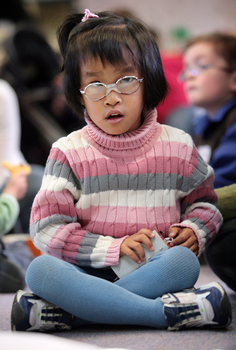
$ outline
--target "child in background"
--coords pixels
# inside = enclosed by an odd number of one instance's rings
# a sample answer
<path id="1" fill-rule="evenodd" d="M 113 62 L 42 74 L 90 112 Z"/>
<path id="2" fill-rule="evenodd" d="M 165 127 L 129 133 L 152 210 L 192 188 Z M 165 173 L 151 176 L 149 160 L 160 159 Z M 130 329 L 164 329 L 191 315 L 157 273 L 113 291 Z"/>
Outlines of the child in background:
<path id="1" fill-rule="evenodd" d="M 205 108 L 206 113 L 198 121 L 195 127 L 196 140 L 200 153 L 207 150 L 207 154 L 206 161 L 209 161 L 215 172 L 215 178 L 214 185 L 219 196 L 219 208 L 222 212 L 224 217 L 224 223 L 215 239 L 206 249 L 205 256 L 208 263 L 214 272 L 232 289 L 236 292 L 236 279 L 235 275 L 236 261 L 235 255 L 236 225 L 235 208 L 234 204 L 236 183 L 236 154 L 235 150 L 236 144 L 236 36 L 220 33 L 213 33 L 195 38 L 188 42 L 184 51 L 184 60 L 185 68 L 182 74 L 186 92 L 189 102 L 196 106 Z"/>
<path id="2" fill-rule="evenodd" d="M 27 190 L 27 175 L 23 171 L 16 174 L 11 177 L 4 188 L 0 196 L 0 205 L 1 203 L 0 212 L 0 236 L 2 236 L 6 233 L 10 231 L 10 230 L 14 225 L 18 217 L 19 213 L 19 205 L 18 200 L 24 197 Z"/>
<path id="3" fill-rule="evenodd" d="M 196 135 L 195 142 L 201 155 L 214 169 L 215 175 L 214 187 L 217 188 L 230 185 L 236 183 L 236 154 L 235 150 L 236 144 L 236 36 L 221 33 L 215 33 L 194 38 L 188 42 L 185 48 L 183 58 L 185 67 L 181 75 L 181 79 L 183 80 L 188 101 L 194 106 L 204 108 L 206 112 L 204 116 L 197 120 L 194 133 Z"/>
<path id="4" fill-rule="evenodd" d="M 236 232 L 236 223 L 234 201 L 236 181 L 236 154 L 235 150 L 236 144 L 236 37 L 225 33 L 213 33 L 194 38 L 188 42 L 184 51 L 184 63 L 185 67 L 181 75 L 189 102 L 196 107 L 201 107 L 205 109 L 205 114 L 195 120 L 194 139 L 200 153 L 209 164 L 213 167 L 215 174 L 214 186 L 217 190 L 219 197 L 219 208 L 222 212 L 224 217 L 224 223 L 219 232 L 211 244 L 209 244 L 205 252 L 206 261 L 215 273 L 232 289 L 236 292 L 236 278 L 235 274 L 236 264 L 235 250 Z"/>
<path id="5" fill-rule="evenodd" d="M 2 162 L 6 161 L 12 165 L 27 164 L 20 147 L 21 141 L 21 121 L 19 103 L 16 93 L 12 87 L 7 81 L 0 79 L 0 165 L 0 194 L 3 188 L 7 183 L 9 179 L 9 171 L 2 166 Z M 19 200 L 20 210 L 15 228 L 14 229 L 14 233 L 29 233 L 29 222 L 31 209 L 34 197 L 40 188 L 44 171 L 44 167 L 37 164 L 31 164 L 31 172 L 27 178 L 27 193 Z"/>
<path id="6" fill-rule="evenodd" d="M 4 188 L 0 196 L 0 238 L 6 233 L 14 226 L 19 214 L 19 205 L 18 200 L 24 197 L 27 190 L 27 177 L 25 173 L 21 172 L 11 177 Z M 16 292 L 19 288 L 23 288 L 25 285 L 24 276 L 21 270 L 21 268 L 7 258 L 3 252 L 3 244 L 0 239 L 1 248 L 0 259 L 0 293 L 12 293 Z"/>
<path id="7" fill-rule="evenodd" d="M 70 105 L 78 114 L 84 107 L 87 126 L 54 143 L 47 162 L 42 186 L 34 201 L 31 219 L 31 236 L 34 244 L 46 254 L 35 258 L 29 266 L 25 280 L 33 293 L 18 291 L 13 302 L 11 321 L 13 330 L 44 331 L 75 328 L 90 323 L 143 325 L 163 329 L 175 330 L 187 327 L 227 328 L 231 321 L 231 307 L 227 296 L 222 286 L 215 282 L 197 289 L 190 288 L 197 282 L 200 267 L 198 259 L 208 241 L 212 239 L 220 227 L 222 218 L 216 206 L 217 198 L 213 188 L 214 172 L 198 154 L 190 136 L 179 130 L 159 124 L 157 120 L 156 106 L 166 96 L 167 88 L 157 45 L 152 35 L 141 21 L 108 12 L 92 13 L 87 9 L 84 14 L 74 14 L 67 17 L 58 31 L 59 43 L 64 61 L 65 94 Z M 153 257 L 148 263 L 121 279 L 117 279 L 110 266 L 118 265 L 124 254 L 139 264 L 146 259 L 142 243 L 150 250 L 154 249 L 152 244 L 153 230 L 162 231 L 164 237 L 173 237 L 171 248 Z"/>

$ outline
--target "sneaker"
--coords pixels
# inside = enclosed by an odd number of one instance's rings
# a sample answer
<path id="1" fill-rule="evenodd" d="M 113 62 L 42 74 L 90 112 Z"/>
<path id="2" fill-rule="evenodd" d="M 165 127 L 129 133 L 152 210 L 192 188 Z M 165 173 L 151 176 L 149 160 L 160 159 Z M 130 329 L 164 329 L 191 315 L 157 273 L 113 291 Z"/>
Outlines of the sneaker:
<path id="1" fill-rule="evenodd" d="M 37 331 L 46 332 L 64 330 L 70 330 L 72 327 L 72 323 L 74 316 L 63 310 L 57 306 L 46 301 L 37 296 L 32 293 L 28 293 L 20 290 L 16 294 L 13 303 L 11 314 L 11 329 L 14 331 Z"/>
<path id="2" fill-rule="evenodd" d="M 164 314 L 168 324 L 168 330 L 178 330 L 187 327 L 219 328 L 225 328 L 232 322 L 232 314 L 230 302 L 226 293 L 222 286 L 218 282 L 213 282 L 198 289 L 179 292 L 180 293 L 169 293 L 162 296 L 161 300 L 163 304 Z"/>
<path id="3" fill-rule="evenodd" d="M 24 274 L 21 268 L 16 264 L 9 260 L 5 254 L 4 253 L 4 245 L 2 241 L 0 239 L 0 293 L 15 293 L 18 289 L 22 289 L 25 287 L 25 283 Z"/>

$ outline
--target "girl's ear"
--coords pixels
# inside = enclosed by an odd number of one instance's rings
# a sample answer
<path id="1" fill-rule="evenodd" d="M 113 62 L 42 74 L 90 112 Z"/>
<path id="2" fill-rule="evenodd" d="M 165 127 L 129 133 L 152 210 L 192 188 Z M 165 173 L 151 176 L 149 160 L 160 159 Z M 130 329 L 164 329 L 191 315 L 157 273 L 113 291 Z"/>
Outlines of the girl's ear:
<path id="1" fill-rule="evenodd" d="M 79 95 L 79 101 L 83 107 L 85 107 L 84 100 L 82 96 L 83 95 Z"/>

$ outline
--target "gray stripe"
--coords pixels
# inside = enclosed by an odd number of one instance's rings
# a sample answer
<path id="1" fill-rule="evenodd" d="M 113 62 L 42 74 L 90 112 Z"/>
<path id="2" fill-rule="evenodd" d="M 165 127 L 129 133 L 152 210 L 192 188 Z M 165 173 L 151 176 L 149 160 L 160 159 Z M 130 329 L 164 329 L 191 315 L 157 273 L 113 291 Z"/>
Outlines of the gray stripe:
<path id="1" fill-rule="evenodd" d="M 59 178 L 60 177 L 64 178 L 74 185 L 74 186 L 80 190 L 81 188 L 81 184 L 80 186 L 81 181 L 76 177 L 72 169 L 67 165 L 53 159 L 51 159 L 47 161 L 45 172 L 45 175 L 51 175 L 55 176 Z"/>
<path id="2" fill-rule="evenodd" d="M 192 177 L 192 181 L 193 181 L 191 185 L 194 187 L 195 187 L 199 186 L 200 182 L 201 184 L 207 176 L 208 172 L 208 166 L 199 154 L 197 160 L 197 165 L 193 173 Z"/>
<path id="3" fill-rule="evenodd" d="M 197 227 L 206 233 L 206 237 L 205 237 L 206 239 L 209 234 L 209 229 L 208 231 L 207 227 L 203 221 L 204 220 L 202 220 L 198 218 L 188 218 L 185 220 L 187 220 L 195 224 L 196 226 L 197 224 Z"/>
<path id="4" fill-rule="evenodd" d="M 70 167 L 57 161 L 50 159 L 47 163 L 45 174 L 54 175 L 57 177 L 62 177 L 66 179 L 81 191 L 82 188 L 82 193 L 86 195 L 93 193 L 97 193 L 105 191 L 116 190 L 150 190 L 165 189 L 174 190 L 176 189 L 185 193 L 196 187 L 205 180 L 208 171 L 207 166 L 200 156 L 197 165 L 190 177 L 185 177 L 174 173 L 170 174 L 166 173 L 132 174 L 128 175 L 128 174 L 121 175 L 117 174 L 107 174 L 94 177 L 87 177 L 83 180 L 79 180 L 75 175 Z M 153 160 L 154 164 L 157 160 Z M 155 169 L 155 163 L 153 167 Z"/>
<path id="5" fill-rule="evenodd" d="M 166 189 L 170 190 L 175 189 L 186 193 L 201 183 L 205 179 L 204 175 L 198 172 L 198 174 L 194 173 L 192 177 L 187 178 L 177 174 L 151 174 L 129 175 L 103 175 L 96 177 L 85 178 L 82 182 L 81 180 L 82 193 L 87 195 L 93 193 L 98 193 L 104 191 L 115 190 L 150 190 L 154 191 L 158 189 Z"/>
<path id="6" fill-rule="evenodd" d="M 97 242 L 99 239 L 100 235 L 95 234 L 88 232 L 86 232 L 86 233 L 82 239 L 82 240 L 78 249 L 78 253 L 76 255 L 76 261 L 79 261 L 79 265 L 82 266 L 87 266 L 91 261 L 91 256 L 93 253 L 93 251 L 96 246 Z"/>
<path id="7" fill-rule="evenodd" d="M 49 225 L 52 224 L 56 225 L 57 223 L 59 224 L 64 223 L 62 224 L 77 222 L 77 216 L 75 217 L 60 215 L 56 214 L 42 219 L 43 220 L 38 220 L 31 224 L 30 229 L 30 233 L 34 235 L 35 234 L 42 230 Z"/>

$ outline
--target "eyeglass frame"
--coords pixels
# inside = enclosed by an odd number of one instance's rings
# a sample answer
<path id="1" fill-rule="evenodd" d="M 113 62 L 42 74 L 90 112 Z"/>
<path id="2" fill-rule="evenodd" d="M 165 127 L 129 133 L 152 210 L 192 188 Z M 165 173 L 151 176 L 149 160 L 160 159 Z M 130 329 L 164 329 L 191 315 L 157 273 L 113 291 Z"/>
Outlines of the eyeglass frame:
<path id="1" fill-rule="evenodd" d="M 143 82 L 144 78 L 139 78 L 135 76 L 125 76 L 121 78 L 120 78 L 114 83 L 106 85 L 106 84 L 98 82 L 88 84 L 84 89 L 80 89 L 80 93 L 85 95 L 89 100 L 95 102 L 95 101 L 99 101 L 103 99 L 105 97 L 113 90 L 119 93 L 120 94 L 126 95 L 130 95 L 136 92 L 140 87 L 140 83 Z M 138 89 L 130 93 L 124 93 L 118 90 L 117 84 L 123 79 L 126 79 L 124 78 L 135 78 L 139 83 Z M 103 85 L 106 89 L 106 94 L 102 97 L 98 99 L 90 99 L 86 94 L 86 89 L 90 86 L 95 84 L 98 84 Z"/>
<path id="2" fill-rule="evenodd" d="M 183 81 L 187 79 L 184 77 L 187 72 L 191 72 L 190 73 L 192 77 L 197 77 L 199 74 L 200 73 L 210 68 L 215 68 L 219 70 L 225 71 L 226 72 L 231 73 L 236 69 L 225 67 L 218 67 L 211 64 L 205 64 L 199 65 L 201 64 L 196 64 L 194 68 L 190 68 L 190 67 L 183 69 L 180 73 L 178 77 L 179 81 Z"/>

